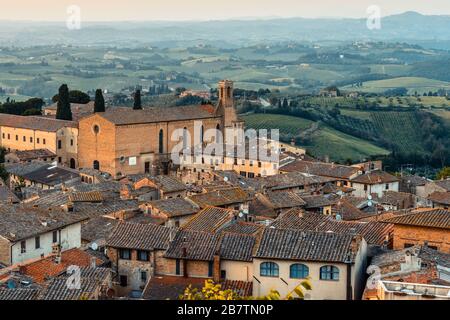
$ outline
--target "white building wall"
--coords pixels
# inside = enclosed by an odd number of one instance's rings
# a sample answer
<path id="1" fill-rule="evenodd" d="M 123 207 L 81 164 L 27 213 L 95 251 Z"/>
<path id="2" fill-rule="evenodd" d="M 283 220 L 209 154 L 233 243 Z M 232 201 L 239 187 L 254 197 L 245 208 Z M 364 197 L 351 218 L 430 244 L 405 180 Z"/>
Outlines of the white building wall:
<path id="1" fill-rule="evenodd" d="M 388 183 L 388 188 L 386 188 L 386 183 L 381 184 L 367 185 L 367 191 L 363 189 L 365 185 L 363 184 L 352 182 L 352 188 L 356 190 L 354 192 L 353 190 L 353 195 L 357 197 L 362 197 L 367 198 L 370 194 L 374 194 L 374 193 L 378 195 L 378 197 L 382 197 L 383 196 L 383 192 L 388 191 L 393 191 L 398 192 L 399 190 L 399 182 L 396 182 Z"/>
<path id="2" fill-rule="evenodd" d="M 301 283 L 302 279 L 290 279 L 290 268 L 291 264 L 300 263 L 307 265 L 309 268 L 309 274 L 312 285 L 312 290 L 305 292 L 308 300 L 346 300 L 347 296 L 347 265 L 340 263 L 319 263 L 313 262 L 268 260 L 254 259 L 254 275 L 260 282 L 253 278 L 253 295 L 257 297 L 265 296 L 272 290 L 277 290 L 283 298 L 297 286 Z M 320 280 L 320 268 L 326 265 L 333 265 L 339 269 L 339 281 Z M 266 277 L 260 276 L 260 264 L 264 262 L 274 262 L 278 264 L 279 268 L 279 277 Z"/>
<path id="3" fill-rule="evenodd" d="M 36 249 L 35 246 L 35 237 L 24 240 L 26 241 L 26 253 L 21 253 L 21 242 L 15 243 L 12 247 L 12 264 L 20 263 L 29 260 L 38 258 L 42 255 L 48 256 L 52 252 L 53 238 L 53 231 L 40 235 L 40 248 Z M 63 228 L 60 233 L 58 231 L 58 240 L 61 244 L 62 251 L 81 247 L 81 223 L 77 223 Z"/>

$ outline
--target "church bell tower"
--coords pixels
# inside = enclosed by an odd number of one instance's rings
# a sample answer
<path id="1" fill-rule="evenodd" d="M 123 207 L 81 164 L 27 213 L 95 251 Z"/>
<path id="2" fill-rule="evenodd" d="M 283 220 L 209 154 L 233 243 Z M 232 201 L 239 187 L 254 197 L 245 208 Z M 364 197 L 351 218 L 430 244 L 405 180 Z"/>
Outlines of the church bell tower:
<path id="1" fill-rule="evenodd" d="M 233 92 L 234 90 L 233 86 L 233 82 L 229 80 L 221 80 L 218 85 L 218 96 L 219 100 L 217 110 L 219 114 L 223 117 L 222 124 L 223 122 L 223 131 L 225 134 L 225 142 L 230 144 L 231 139 L 236 140 L 239 130 L 243 129 L 243 122 L 239 120 L 236 112 Z M 234 131 L 232 137 L 227 136 L 227 129 L 229 133 L 230 128 Z"/>

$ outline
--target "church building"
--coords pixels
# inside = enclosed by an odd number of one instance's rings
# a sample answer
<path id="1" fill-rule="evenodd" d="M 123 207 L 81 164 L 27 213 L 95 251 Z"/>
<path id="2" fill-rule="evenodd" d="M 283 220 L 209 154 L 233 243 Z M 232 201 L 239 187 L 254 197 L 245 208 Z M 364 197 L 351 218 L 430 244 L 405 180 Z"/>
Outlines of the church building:
<path id="1" fill-rule="evenodd" d="M 210 104 L 176 107 L 168 107 L 146 108 L 142 110 L 136 110 L 120 108 L 112 108 L 102 113 L 97 113 L 79 120 L 78 159 L 80 168 L 91 168 L 110 173 L 113 177 L 118 178 L 132 174 L 165 174 L 170 167 L 171 163 L 171 152 L 180 141 L 171 139 L 176 129 L 188 133 L 185 137 L 194 137 L 194 128 L 196 123 L 201 123 L 201 140 L 203 140 L 203 133 L 211 129 L 222 132 L 223 137 L 227 129 L 243 128 L 243 123 L 239 121 L 236 113 L 233 96 L 233 83 L 225 79 L 219 83 L 219 101 L 216 107 Z M 200 141 L 203 146 L 216 141 Z M 194 140 L 188 144 L 193 147 Z"/>

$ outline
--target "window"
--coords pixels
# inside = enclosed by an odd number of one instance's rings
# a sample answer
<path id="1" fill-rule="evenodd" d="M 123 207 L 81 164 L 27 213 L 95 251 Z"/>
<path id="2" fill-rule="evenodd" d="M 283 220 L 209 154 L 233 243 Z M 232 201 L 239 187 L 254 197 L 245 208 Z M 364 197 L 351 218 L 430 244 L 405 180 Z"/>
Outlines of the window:
<path id="1" fill-rule="evenodd" d="M 145 271 L 141 271 L 141 281 L 146 283 L 147 281 L 147 272 Z"/>
<path id="2" fill-rule="evenodd" d="M 73 146 L 74 144 L 74 142 L 72 138 L 70 141 L 70 145 Z"/>
<path id="3" fill-rule="evenodd" d="M 5 139 L 5 133 L 3 133 L 2 136 L 3 139 Z"/>
<path id="4" fill-rule="evenodd" d="M 99 161 L 95 160 L 93 163 L 93 166 L 94 170 L 100 170 L 100 165 Z"/>
<path id="5" fill-rule="evenodd" d="M 183 150 L 187 150 L 190 145 L 190 141 L 188 141 L 189 137 L 188 135 L 188 131 L 186 127 L 184 127 L 183 132 Z"/>
<path id="6" fill-rule="evenodd" d="M 120 249 L 119 251 L 119 255 L 120 259 L 125 260 L 131 260 L 131 251 L 127 249 Z"/>
<path id="7" fill-rule="evenodd" d="M 43 142 L 44 146 L 46 143 L 46 139 L 44 137 Z"/>
<path id="8" fill-rule="evenodd" d="M 177 259 L 176 262 L 176 275 L 180 275 L 181 273 L 181 268 L 180 264 L 181 264 L 179 259 Z"/>
<path id="9" fill-rule="evenodd" d="M 148 251 L 141 251 L 141 250 L 137 252 L 137 259 L 140 261 L 149 261 L 149 255 Z"/>
<path id="10" fill-rule="evenodd" d="M 364 191 L 367 191 L 368 190 L 368 186 L 366 185 L 364 185 Z"/>
<path id="11" fill-rule="evenodd" d="M 23 136 L 23 142 L 26 142 L 26 138 L 27 137 Z"/>
<path id="12" fill-rule="evenodd" d="M 21 241 L 21 251 L 22 255 L 24 253 L 26 253 L 26 241 Z"/>
<path id="13" fill-rule="evenodd" d="M 52 238 L 53 243 L 57 243 L 58 241 L 58 236 L 57 231 L 53 231 Z"/>
<path id="14" fill-rule="evenodd" d="M 262 162 L 258 162 L 258 167 L 261 168 L 262 166 Z"/>
<path id="15" fill-rule="evenodd" d="M 60 140 L 58 140 L 58 149 L 62 149 L 62 141 Z"/>
<path id="16" fill-rule="evenodd" d="M 16 141 L 20 140 L 18 139 L 18 135 L 16 135 L 15 139 L 16 137 Z"/>
<path id="17" fill-rule="evenodd" d="M 436 246 L 429 246 L 427 247 L 433 250 L 438 251 L 438 247 Z"/>
<path id="18" fill-rule="evenodd" d="M 128 283 L 127 282 L 127 276 L 121 275 L 120 278 L 120 286 L 125 287 L 127 287 Z"/>
<path id="19" fill-rule="evenodd" d="M 414 245 L 415 244 L 405 243 L 404 246 L 405 250 L 407 248 L 413 247 Z"/>
<path id="20" fill-rule="evenodd" d="M 40 237 L 38 236 L 39 237 L 35 237 L 35 249 L 40 249 Z"/>
<path id="21" fill-rule="evenodd" d="M 265 262 L 260 265 L 260 274 L 261 276 L 270 277 L 278 277 L 279 275 L 279 268 L 278 264 L 271 262 Z"/>
<path id="22" fill-rule="evenodd" d="M 389 184 L 386 184 L 385 187 L 386 190 L 389 190 Z"/>
<path id="23" fill-rule="evenodd" d="M 221 279 L 226 279 L 226 270 L 221 270 Z"/>
<path id="24" fill-rule="evenodd" d="M 234 160 L 234 165 L 238 165 L 238 161 L 236 157 Z"/>
<path id="25" fill-rule="evenodd" d="M 94 125 L 93 128 L 94 135 L 95 133 L 97 135 L 99 133 L 100 129 L 98 125 Z"/>
<path id="26" fill-rule="evenodd" d="M 9 141 L 10 139 L 10 134 L 7 135 L 8 139 Z"/>
<path id="27" fill-rule="evenodd" d="M 209 261 L 208 266 L 208 277 L 212 277 L 213 275 L 213 261 Z"/>
<path id="28" fill-rule="evenodd" d="M 30 137 L 30 143 L 33 143 L 33 139 L 34 138 Z"/>
<path id="29" fill-rule="evenodd" d="M 254 178 L 255 176 L 255 174 L 250 172 L 249 174 L 248 172 L 248 178 Z"/>
<path id="30" fill-rule="evenodd" d="M 243 171 L 240 171 L 240 176 L 245 177 L 247 177 L 247 172 Z"/>
<path id="31" fill-rule="evenodd" d="M 162 129 L 161 129 L 159 133 L 159 152 L 160 154 L 164 153 L 164 133 Z"/>
<path id="32" fill-rule="evenodd" d="M 325 266 L 321 267 L 320 272 L 320 279 L 323 280 L 329 280 L 338 281 L 339 279 L 339 270 L 337 267 L 329 265 L 330 266 Z"/>
<path id="33" fill-rule="evenodd" d="M 37 138 L 37 144 L 40 144 L 40 138 Z"/>
<path id="34" fill-rule="evenodd" d="M 295 279 L 304 279 L 308 277 L 309 275 L 309 269 L 306 265 L 302 264 L 294 264 L 290 266 L 290 278 Z"/>

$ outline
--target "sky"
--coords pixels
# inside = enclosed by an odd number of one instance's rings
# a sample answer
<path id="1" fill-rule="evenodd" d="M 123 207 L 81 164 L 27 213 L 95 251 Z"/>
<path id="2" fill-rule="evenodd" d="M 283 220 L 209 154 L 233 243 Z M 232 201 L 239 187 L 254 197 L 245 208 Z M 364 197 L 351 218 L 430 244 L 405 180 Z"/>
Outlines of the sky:
<path id="1" fill-rule="evenodd" d="M 72 5 L 77 5 L 81 10 L 81 18 L 85 21 L 139 21 L 170 20 L 216 20 L 244 18 L 291 17 L 305 17 L 309 18 L 324 17 L 367 17 L 367 8 L 372 5 L 379 5 L 383 16 L 401 13 L 407 11 L 415 11 L 426 14 L 450 15 L 450 0 L 221 0 L 91 0 L 0 0 L 0 20 L 64 21 L 68 18 L 67 8 Z"/>

